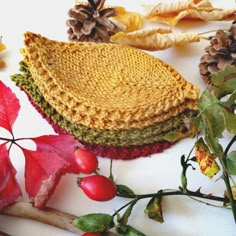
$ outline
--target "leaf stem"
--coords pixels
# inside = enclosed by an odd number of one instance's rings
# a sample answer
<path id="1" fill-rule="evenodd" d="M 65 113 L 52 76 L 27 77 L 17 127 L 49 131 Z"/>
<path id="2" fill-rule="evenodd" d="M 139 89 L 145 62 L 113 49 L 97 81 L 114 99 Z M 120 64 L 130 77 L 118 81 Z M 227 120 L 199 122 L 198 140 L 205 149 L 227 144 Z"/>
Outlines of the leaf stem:
<path id="1" fill-rule="evenodd" d="M 140 199 L 135 198 L 134 199 L 124 205 L 117 210 L 115 212 L 112 216 L 115 217 L 113 216 L 118 215 L 116 214 L 125 208 L 130 205 L 134 202 L 136 201 L 136 202 Z"/>
<path id="2" fill-rule="evenodd" d="M 0 141 L 1 140 L 9 142 L 13 142 L 14 140 L 12 137 L 11 139 L 9 138 L 0 137 Z"/>
<path id="3" fill-rule="evenodd" d="M 229 151 L 232 145 L 236 140 L 236 134 L 231 140 L 225 149 L 224 153 L 224 157 L 222 159 L 223 164 L 224 168 L 223 173 L 223 178 L 225 183 L 228 196 L 234 218 L 236 224 L 236 207 L 234 198 L 231 187 L 228 173 L 227 172 L 227 167 L 226 158 Z"/>
<path id="4" fill-rule="evenodd" d="M 225 149 L 224 153 L 225 157 L 225 159 L 231 147 L 236 140 L 236 135 L 234 136 L 233 137 Z"/>
<path id="5" fill-rule="evenodd" d="M 123 194 L 118 194 L 118 196 L 123 197 L 129 198 L 133 198 L 138 200 L 146 198 L 150 198 L 156 196 L 157 194 L 161 194 L 161 196 L 165 196 L 178 195 L 188 196 L 200 198 L 217 201 L 222 202 L 229 202 L 229 199 L 227 198 L 216 196 L 208 194 L 204 194 L 198 191 L 196 192 L 188 190 L 185 191 L 187 192 L 184 192 L 180 190 L 174 190 L 168 191 L 164 190 L 160 193 L 156 193 L 144 194 L 138 195 L 140 194 L 135 194 L 134 197 L 130 196 L 122 195 Z M 129 205 L 130 202 L 126 204 L 126 206 Z M 234 203 L 236 203 L 236 200 L 234 200 Z"/>

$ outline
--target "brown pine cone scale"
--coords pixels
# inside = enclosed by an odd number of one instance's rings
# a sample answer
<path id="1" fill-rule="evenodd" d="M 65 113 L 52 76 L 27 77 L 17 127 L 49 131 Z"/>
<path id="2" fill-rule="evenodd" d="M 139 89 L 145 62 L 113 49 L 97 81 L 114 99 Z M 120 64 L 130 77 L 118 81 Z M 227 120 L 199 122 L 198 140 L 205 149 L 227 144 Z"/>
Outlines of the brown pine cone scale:
<path id="1" fill-rule="evenodd" d="M 117 15 L 116 9 L 112 8 L 105 8 L 104 6 L 105 0 L 89 0 L 87 4 L 77 4 L 73 8 L 69 10 L 68 14 L 71 19 L 67 20 L 67 26 L 69 27 L 68 32 L 70 42 L 71 41 L 82 41 L 103 42 L 109 42 L 110 36 L 114 34 L 120 30 L 118 26 L 112 21 L 108 18 Z"/>
<path id="2" fill-rule="evenodd" d="M 211 83 L 211 75 L 214 73 L 220 72 L 230 65 L 236 65 L 236 22 L 233 22 L 229 30 L 228 31 L 218 30 L 214 36 L 210 39 L 210 45 L 205 48 L 205 50 L 206 54 L 205 54 L 201 57 L 199 67 L 202 78 L 209 84 Z"/>

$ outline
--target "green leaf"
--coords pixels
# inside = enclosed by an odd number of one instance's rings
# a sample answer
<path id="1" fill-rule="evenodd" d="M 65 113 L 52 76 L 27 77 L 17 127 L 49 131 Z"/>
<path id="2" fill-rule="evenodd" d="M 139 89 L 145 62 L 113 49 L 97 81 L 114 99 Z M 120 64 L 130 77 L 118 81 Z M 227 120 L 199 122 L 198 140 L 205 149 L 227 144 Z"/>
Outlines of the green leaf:
<path id="1" fill-rule="evenodd" d="M 233 151 L 231 152 L 227 155 L 226 164 L 228 172 L 231 175 L 236 175 L 236 151 Z"/>
<path id="2" fill-rule="evenodd" d="M 228 66 L 226 69 L 220 72 L 213 75 L 212 74 L 211 80 L 213 84 L 213 88 L 215 95 L 219 98 L 221 98 L 228 94 L 234 93 L 232 92 L 236 90 L 236 67 L 234 66 Z"/>
<path id="3" fill-rule="evenodd" d="M 147 236 L 133 227 L 129 225 L 119 225 L 116 230 L 117 230 L 117 234 L 118 232 L 120 236 Z"/>
<path id="4" fill-rule="evenodd" d="M 137 202 L 137 200 L 133 200 L 135 201 L 132 201 L 130 205 L 128 206 L 126 210 L 122 216 L 123 217 L 119 217 L 118 222 L 123 225 L 126 225 L 128 222 L 129 217 L 131 214 L 134 206 Z"/>
<path id="5" fill-rule="evenodd" d="M 211 93 L 207 90 L 204 90 L 202 94 L 199 99 L 198 104 L 200 111 L 201 112 L 202 112 L 213 104 L 218 104 L 219 102 L 219 101 L 216 96 L 213 96 L 215 95 Z"/>
<path id="6" fill-rule="evenodd" d="M 230 133 L 235 134 L 236 134 L 236 115 L 232 113 L 228 112 L 225 112 L 225 116 L 226 128 Z"/>
<path id="7" fill-rule="evenodd" d="M 231 111 L 232 113 L 234 109 L 233 109 L 235 105 L 236 97 L 236 91 L 235 91 L 230 95 L 229 95 L 227 100 L 226 101 L 222 101 L 222 103 L 226 109 Z"/>
<path id="8" fill-rule="evenodd" d="M 199 104 L 201 120 L 201 126 L 204 132 L 205 136 L 205 140 L 207 144 L 213 153 L 220 157 L 224 156 L 223 155 L 223 149 L 219 142 L 219 138 L 222 138 L 223 136 L 222 134 L 226 127 L 226 110 L 225 108 L 215 95 L 206 90 L 203 93 L 199 100 Z M 230 125 L 229 120 L 228 123 Z"/>
<path id="9" fill-rule="evenodd" d="M 151 199 L 147 205 L 147 206 L 144 212 L 149 218 L 161 223 L 163 223 L 164 222 L 163 217 L 161 203 L 162 197 L 161 192 L 163 191 L 159 191 L 157 195 L 151 198 Z"/>
<path id="10" fill-rule="evenodd" d="M 235 74 L 236 72 L 236 67 L 232 65 L 228 66 L 224 69 L 224 70 L 217 73 L 212 74 L 211 76 L 211 80 L 213 84 L 213 86 L 217 87 L 221 85 L 231 74 Z"/>
<path id="11" fill-rule="evenodd" d="M 118 194 L 123 196 L 126 197 L 135 197 L 135 195 L 134 191 L 130 189 L 130 188 L 125 185 L 121 185 L 117 184 L 116 187 L 117 185 L 117 192 Z"/>
<path id="12" fill-rule="evenodd" d="M 219 144 L 219 139 L 214 137 L 209 133 L 205 134 L 205 141 L 209 148 L 210 148 L 211 152 L 215 154 L 215 155 L 219 157 L 223 157 L 224 156 L 223 151 L 223 149 L 220 143 Z"/>
<path id="13" fill-rule="evenodd" d="M 113 218 L 112 216 L 108 214 L 97 213 L 93 213 L 91 214 L 85 215 L 77 218 L 74 220 L 73 221 L 73 225 L 78 228 L 85 232 L 106 232 L 106 231 L 114 226 Z"/>
<path id="14" fill-rule="evenodd" d="M 199 117 L 200 116 L 194 116 L 196 117 L 192 117 L 190 120 L 190 126 L 194 127 L 196 129 L 194 130 L 199 130 L 200 126 L 200 121 L 201 121 Z"/>
<path id="15" fill-rule="evenodd" d="M 200 114 L 202 118 L 203 126 L 206 129 L 207 133 L 212 133 L 210 134 L 214 137 L 222 137 L 222 134 L 225 128 L 224 123 L 224 108 L 216 97 L 208 91 L 207 90 L 203 92 L 203 93 L 199 100 L 198 104 L 200 109 Z"/>

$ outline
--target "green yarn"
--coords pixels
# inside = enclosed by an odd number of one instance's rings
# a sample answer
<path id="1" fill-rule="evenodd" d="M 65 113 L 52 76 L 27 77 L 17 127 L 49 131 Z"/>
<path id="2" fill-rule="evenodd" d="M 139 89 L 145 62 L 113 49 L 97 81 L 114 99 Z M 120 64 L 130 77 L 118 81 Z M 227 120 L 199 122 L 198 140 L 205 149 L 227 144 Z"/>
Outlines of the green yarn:
<path id="1" fill-rule="evenodd" d="M 21 74 L 16 74 L 11 76 L 11 79 L 29 95 L 34 103 L 45 113 L 48 118 L 60 127 L 69 133 L 75 136 L 79 140 L 94 144 L 116 146 L 128 146 L 148 144 L 156 142 L 162 141 L 164 135 L 171 131 L 180 131 L 187 130 L 183 120 L 196 114 L 196 111 L 186 111 L 182 113 L 175 117 L 173 117 L 164 122 L 159 122 L 141 129 L 135 128 L 124 130 L 104 130 L 89 128 L 83 125 L 79 124 L 75 124 L 69 121 L 63 116 L 59 114 L 55 108 L 54 108 L 46 101 L 38 87 L 36 86 L 26 63 L 22 61 L 20 64 L 20 68 Z"/>

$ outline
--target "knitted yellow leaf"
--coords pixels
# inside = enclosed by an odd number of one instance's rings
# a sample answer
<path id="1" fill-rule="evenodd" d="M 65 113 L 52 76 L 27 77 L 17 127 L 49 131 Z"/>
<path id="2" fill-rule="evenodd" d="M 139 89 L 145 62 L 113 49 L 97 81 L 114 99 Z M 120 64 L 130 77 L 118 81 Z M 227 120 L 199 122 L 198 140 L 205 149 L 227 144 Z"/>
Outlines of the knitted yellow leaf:
<path id="1" fill-rule="evenodd" d="M 183 33 L 177 32 L 179 33 L 172 33 L 171 29 L 166 29 L 156 28 L 154 29 L 143 29 L 127 33 L 123 32 L 119 32 L 112 36 L 111 35 L 110 41 L 119 44 L 132 46 L 137 48 L 151 51 L 158 50 L 162 50 L 175 46 L 185 45 L 186 44 L 200 41 L 200 37 L 198 34 L 190 32 Z"/>
<path id="2" fill-rule="evenodd" d="M 195 147 L 195 156 L 200 167 L 200 169 L 202 173 L 210 178 L 211 178 L 216 174 L 217 174 L 220 168 L 215 160 L 215 159 L 214 155 L 210 153 L 208 146 L 207 146 L 202 138 L 201 138 L 196 142 Z"/>
<path id="3" fill-rule="evenodd" d="M 2 42 L 2 37 L 0 37 L 0 51 L 2 51 L 6 49 L 5 43 L 4 45 Z M 0 68 L 4 68 L 6 65 L 6 64 L 0 57 Z"/>
<path id="4" fill-rule="evenodd" d="M 143 24 L 143 17 L 141 14 L 134 12 L 126 11 L 126 9 L 122 7 L 118 6 L 116 6 L 112 8 L 115 8 L 117 12 L 117 16 L 113 17 L 112 18 L 126 26 L 125 32 L 130 32 L 136 30 L 141 29 Z"/>
<path id="5" fill-rule="evenodd" d="M 147 14 L 146 18 L 150 20 L 166 23 L 174 27 L 179 21 L 184 20 L 194 20 L 213 21 L 232 20 L 236 19 L 236 8 L 225 10 L 218 8 L 214 8 L 211 3 L 207 0 L 190 0 L 186 1 L 181 1 L 170 3 L 159 3 Z"/>

